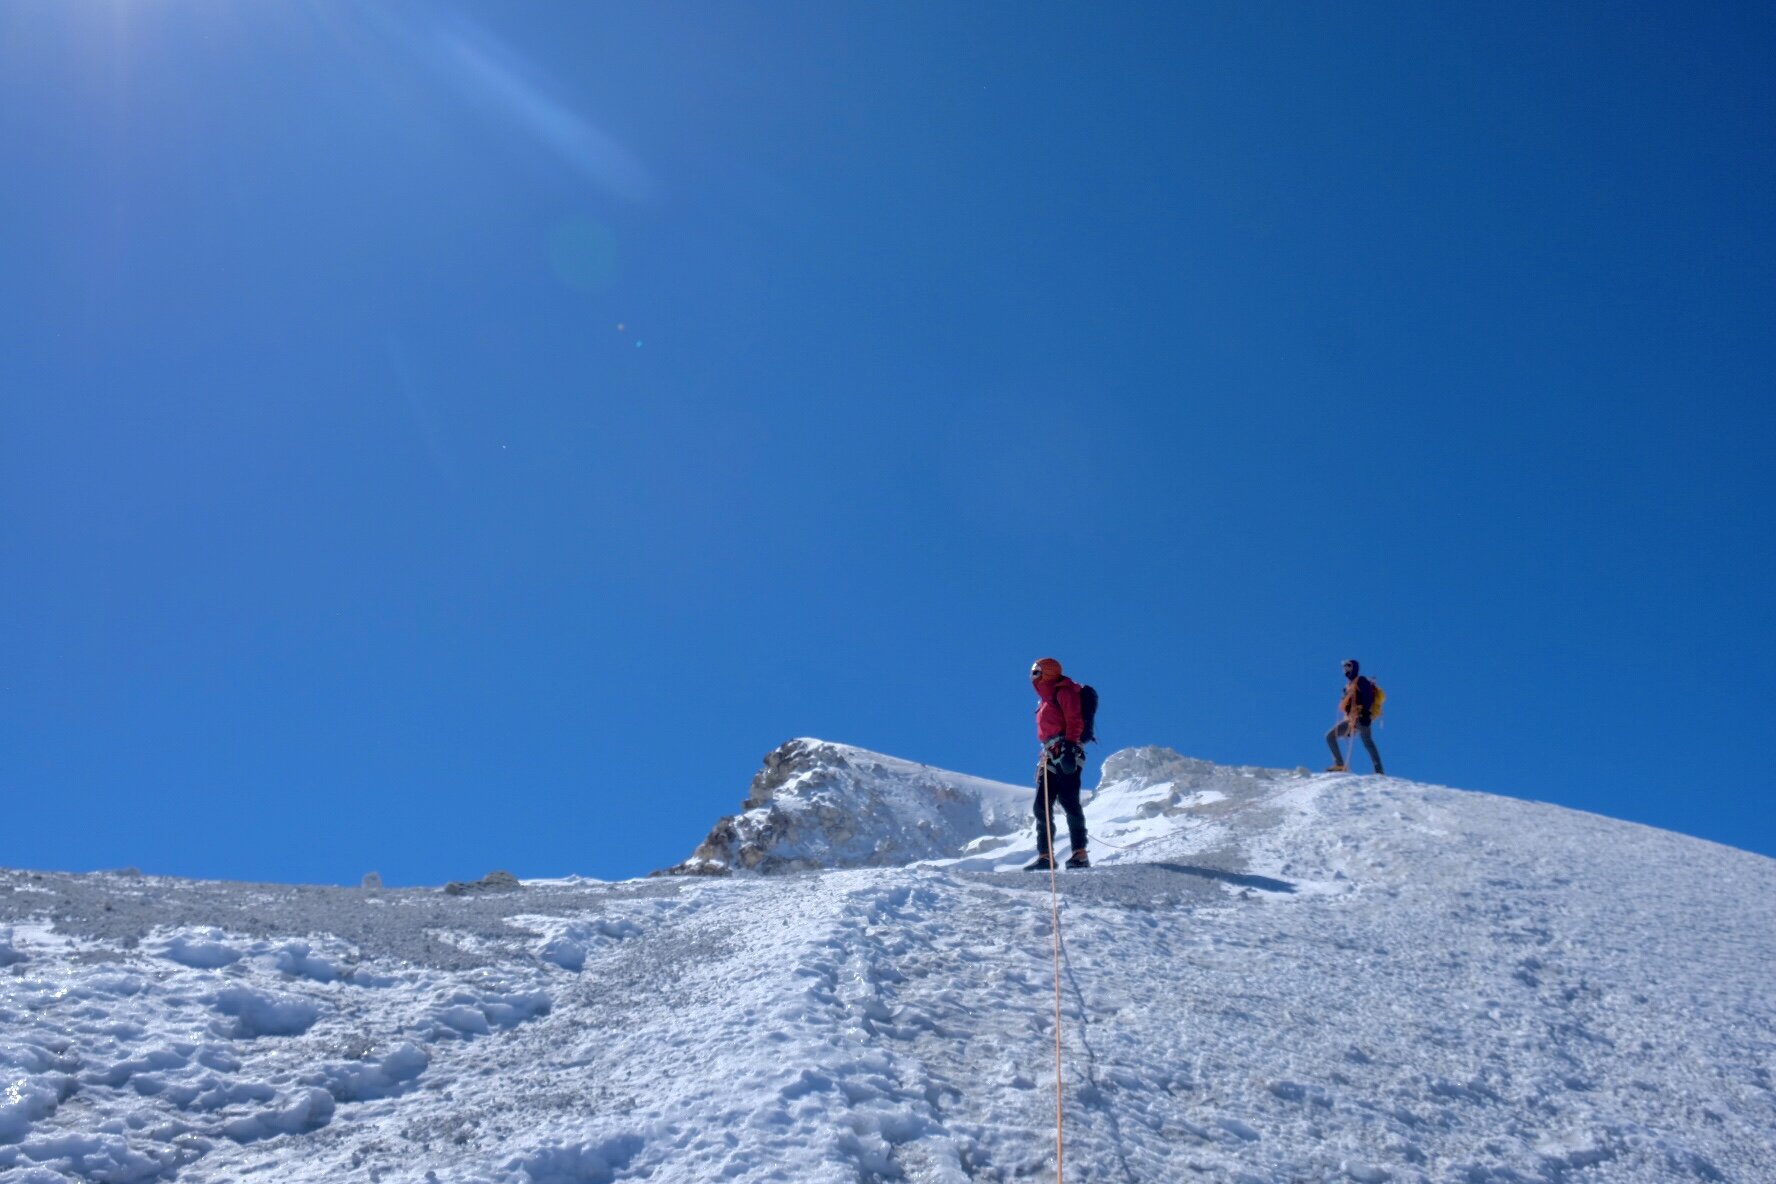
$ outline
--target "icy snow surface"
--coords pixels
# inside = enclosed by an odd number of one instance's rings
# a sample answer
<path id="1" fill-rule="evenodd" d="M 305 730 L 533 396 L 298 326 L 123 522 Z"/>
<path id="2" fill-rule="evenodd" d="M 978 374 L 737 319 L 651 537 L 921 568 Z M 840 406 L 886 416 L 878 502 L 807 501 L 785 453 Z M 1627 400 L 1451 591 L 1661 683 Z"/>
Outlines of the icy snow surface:
<path id="1" fill-rule="evenodd" d="M 1012 870 L 1033 854 L 1027 791 L 813 740 L 774 753 L 747 806 L 676 872 L 843 866 L 781 874 L 679 875 L 624 883 L 566 880 L 483 894 L 200 883 L 133 876 L 0 872 L 0 1181 L 355 1181 L 546 1184 L 628 1181 L 1052 1181 L 1054 1097 L 1049 877 Z M 1114 753 L 1088 806 L 1097 868 L 1062 874 L 1064 1090 L 1069 1181 L 1600 1183 L 1608 1181 L 1776 1181 L 1776 861 L 1688 838 L 1547 806 L 1389 779 L 1219 767 L 1153 748 Z"/>

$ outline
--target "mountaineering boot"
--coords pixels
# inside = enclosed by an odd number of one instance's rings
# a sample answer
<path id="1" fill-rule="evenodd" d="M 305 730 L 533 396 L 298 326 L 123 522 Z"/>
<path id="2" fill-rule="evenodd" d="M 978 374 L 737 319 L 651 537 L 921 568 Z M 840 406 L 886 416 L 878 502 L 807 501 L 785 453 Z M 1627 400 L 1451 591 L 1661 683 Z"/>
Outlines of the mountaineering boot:
<path id="1" fill-rule="evenodd" d="M 1328 767 L 1325 771 L 1331 773 L 1339 773 L 1348 771 L 1346 764 L 1342 762 L 1338 762 Z"/>
<path id="2" fill-rule="evenodd" d="M 1089 868 L 1091 865 L 1086 849 L 1075 849 L 1064 866 L 1069 869 L 1076 869 Z"/>
<path id="3" fill-rule="evenodd" d="M 1047 854 L 1039 854 L 1035 860 L 1024 867 L 1024 871 L 1035 871 L 1050 870 L 1053 866 L 1052 858 Z"/>
<path id="4" fill-rule="evenodd" d="M 1382 766 L 1380 763 L 1376 763 L 1374 767 L 1374 774 L 1377 776 L 1384 776 L 1385 774 Z"/>

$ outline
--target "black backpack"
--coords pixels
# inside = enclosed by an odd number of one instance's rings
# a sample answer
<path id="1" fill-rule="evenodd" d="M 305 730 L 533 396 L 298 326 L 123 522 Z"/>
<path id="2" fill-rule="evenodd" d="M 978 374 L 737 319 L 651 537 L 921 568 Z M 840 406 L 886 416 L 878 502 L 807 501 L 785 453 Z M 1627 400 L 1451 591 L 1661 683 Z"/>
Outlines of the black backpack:
<path id="1" fill-rule="evenodd" d="M 1081 685 L 1079 697 L 1083 726 L 1081 743 L 1091 743 L 1097 740 L 1094 729 L 1099 699 L 1097 690 L 1089 685 Z"/>

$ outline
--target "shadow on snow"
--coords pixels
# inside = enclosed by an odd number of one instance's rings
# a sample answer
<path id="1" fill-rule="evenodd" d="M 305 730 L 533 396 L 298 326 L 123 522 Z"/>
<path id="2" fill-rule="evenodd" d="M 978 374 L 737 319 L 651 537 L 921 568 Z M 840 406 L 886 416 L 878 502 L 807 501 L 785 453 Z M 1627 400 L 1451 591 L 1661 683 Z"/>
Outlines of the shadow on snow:
<path id="1" fill-rule="evenodd" d="M 1261 891 L 1279 893 L 1294 893 L 1296 889 L 1292 883 L 1263 876 L 1232 872 L 1214 868 L 1171 863 L 1155 862 L 1145 866 Z"/>

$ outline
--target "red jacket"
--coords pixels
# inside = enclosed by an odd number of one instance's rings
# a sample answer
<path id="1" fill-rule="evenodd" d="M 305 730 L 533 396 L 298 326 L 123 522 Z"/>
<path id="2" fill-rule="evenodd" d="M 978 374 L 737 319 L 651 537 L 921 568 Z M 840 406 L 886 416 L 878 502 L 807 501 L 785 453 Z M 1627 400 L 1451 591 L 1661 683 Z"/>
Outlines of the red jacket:
<path id="1" fill-rule="evenodd" d="M 1039 741 L 1045 744 L 1052 739 L 1062 736 L 1075 743 L 1079 743 L 1084 727 L 1079 684 L 1064 676 L 1053 683 L 1034 683 L 1040 702 L 1036 712 L 1036 724 Z"/>

